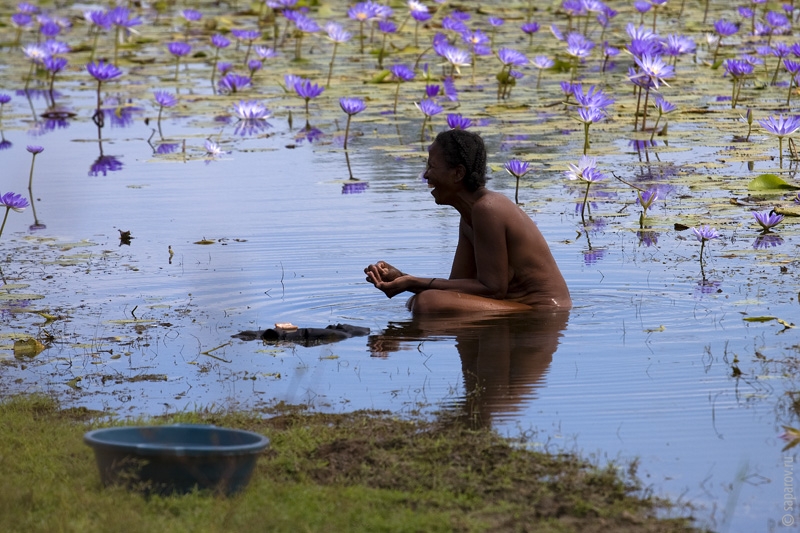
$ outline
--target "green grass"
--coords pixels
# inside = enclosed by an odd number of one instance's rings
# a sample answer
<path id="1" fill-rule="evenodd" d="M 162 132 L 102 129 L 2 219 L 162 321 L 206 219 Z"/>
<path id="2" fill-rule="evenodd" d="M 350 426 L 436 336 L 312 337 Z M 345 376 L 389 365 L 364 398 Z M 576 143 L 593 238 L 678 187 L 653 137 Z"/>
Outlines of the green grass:
<path id="1" fill-rule="evenodd" d="M 518 448 L 488 430 L 472 430 L 455 421 L 441 420 L 432 422 L 399 420 L 385 414 L 360 412 L 343 415 L 313 414 L 285 408 L 280 413 L 210 412 L 187 413 L 146 421 L 150 423 L 200 422 L 261 432 L 271 439 L 247 490 L 233 498 L 225 498 L 197 492 L 183 496 L 149 497 L 118 487 L 102 487 L 92 451 L 82 440 L 84 432 L 95 427 L 124 423 L 81 410 L 61 410 L 56 402 L 44 396 L 18 396 L 0 404 L 0 529 L 5 532 L 99 532 L 150 531 L 169 532 L 262 531 L 529 531 L 556 532 L 577 531 L 691 531 L 690 522 L 684 518 L 656 518 L 671 508 L 666 502 L 642 496 L 633 476 L 612 467 L 599 468 L 569 454 L 549 455 Z"/>

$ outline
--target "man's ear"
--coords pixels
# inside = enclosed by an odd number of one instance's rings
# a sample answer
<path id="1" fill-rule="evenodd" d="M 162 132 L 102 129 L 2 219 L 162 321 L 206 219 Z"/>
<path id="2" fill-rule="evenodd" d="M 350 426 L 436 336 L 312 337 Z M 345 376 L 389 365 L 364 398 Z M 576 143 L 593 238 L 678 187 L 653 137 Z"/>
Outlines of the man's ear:
<path id="1" fill-rule="evenodd" d="M 455 167 L 456 173 L 456 177 L 455 181 L 456 183 L 463 180 L 465 178 L 466 174 L 466 168 L 464 165 L 460 164 Z"/>

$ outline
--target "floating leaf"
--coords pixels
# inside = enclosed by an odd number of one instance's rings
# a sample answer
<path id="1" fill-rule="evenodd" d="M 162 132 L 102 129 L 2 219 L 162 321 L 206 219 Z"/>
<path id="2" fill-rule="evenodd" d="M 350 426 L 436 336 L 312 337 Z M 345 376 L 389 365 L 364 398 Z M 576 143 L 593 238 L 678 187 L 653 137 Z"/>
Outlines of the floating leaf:
<path id="1" fill-rule="evenodd" d="M 800 208 L 787 208 L 777 207 L 773 209 L 775 213 L 780 215 L 792 217 L 800 217 Z"/>
<path id="2" fill-rule="evenodd" d="M 208 245 L 213 244 L 217 241 L 203 238 L 202 240 L 194 242 L 193 244 L 204 245 Z"/>
<path id="3" fill-rule="evenodd" d="M 800 187 L 790 184 L 778 176 L 773 174 L 761 174 L 748 183 L 748 190 L 756 191 L 777 190 L 793 190 L 800 189 Z"/>
<path id="4" fill-rule="evenodd" d="M 45 349 L 44 345 L 36 339 L 33 338 L 29 338 L 24 340 L 19 340 L 14 342 L 14 354 L 16 358 L 27 357 L 34 357 L 40 353 Z"/>
<path id="5" fill-rule="evenodd" d="M 31 294 L 24 294 L 4 293 L 0 293 L 0 301 L 10 301 L 33 300 L 42 299 L 45 297 L 43 295 Z"/>
<path id="6" fill-rule="evenodd" d="M 776 318 L 778 317 L 770 316 L 758 316 L 754 317 L 744 317 L 743 319 L 748 322 L 766 322 L 774 320 L 778 319 Z"/>
<path id="7" fill-rule="evenodd" d="M 79 390 L 80 388 L 78 384 L 82 379 L 81 377 L 77 377 L 65 383 L 68 384 L 66 385 L 76 390 Z"/>
<path id="8" fill-rule="evenodd" d="M 756 317 L 744 317 L 743 320 L 749 322 L 768 322 L 774 320 L 781 324 L 786 329 L 795 327 L 794 324 L 774 316 L 758 316 Z"/>

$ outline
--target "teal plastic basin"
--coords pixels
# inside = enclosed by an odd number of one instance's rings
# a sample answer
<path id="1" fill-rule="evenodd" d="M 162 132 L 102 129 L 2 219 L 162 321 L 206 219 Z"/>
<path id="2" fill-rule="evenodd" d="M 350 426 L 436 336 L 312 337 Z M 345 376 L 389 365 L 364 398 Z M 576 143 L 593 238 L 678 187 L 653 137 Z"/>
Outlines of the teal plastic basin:
<path id="1" fill-rule="evenodd" d="M 222 495 L 232 495 L 244 489 L 250 481 L 259 455 L 268 445 L 269 441 L 265 436 L 248 431 L 224 428 L 208 425 L 189 425 L 180 424 L 163 426 L 114 427 L 89 431 L 84 436 L 84 442 L 93 448 L 101 479 L 105 486 L 122 485 L 148 493 L 166 494 L 185 493 L 196 489 L 209 490 Z"/>

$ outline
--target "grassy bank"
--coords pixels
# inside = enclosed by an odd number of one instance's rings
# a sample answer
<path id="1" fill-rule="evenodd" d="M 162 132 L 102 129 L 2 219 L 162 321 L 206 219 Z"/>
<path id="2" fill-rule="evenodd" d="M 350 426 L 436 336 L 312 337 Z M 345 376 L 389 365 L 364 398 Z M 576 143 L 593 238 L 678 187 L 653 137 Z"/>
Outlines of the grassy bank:
<path id="1" fill-rule="evenodd" d="M 102 488 L 91 448 L 82 443 L 83 432 L 94 427 L 119 424 L 80 410 L 63 410 L 50 398 L 36 396 L 11 398 L 0 405 L 0 530 L 9 532 L 180 531 L 591 531 L 690 531 L 689 522 L 683 518 L 663 519 L 655 516 L 670 506 L 654 498 L 644 498 L 632 476 L 610 467 L 598 468 L 574 456 L 542 454 L 515 447 L 488 430 L 471 430 L 456 422 L 401 421 L 385 414 L 361 412 L 343 415 L 314 414 L 288 409 L 272 413 L 185 413 L 147 423 L 199 422 L 252 430 L 267 435 L 272 443 L 259 462 L 251 484 L 244 493 L 229 499 L 198 493 L 183 496 L 147 497 L 119 488 Z"/>

